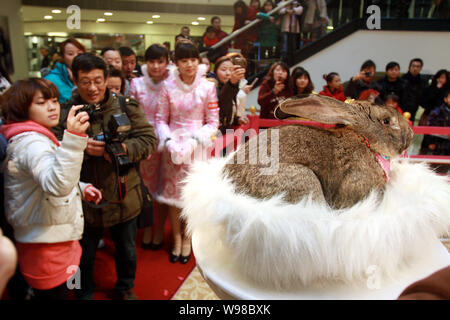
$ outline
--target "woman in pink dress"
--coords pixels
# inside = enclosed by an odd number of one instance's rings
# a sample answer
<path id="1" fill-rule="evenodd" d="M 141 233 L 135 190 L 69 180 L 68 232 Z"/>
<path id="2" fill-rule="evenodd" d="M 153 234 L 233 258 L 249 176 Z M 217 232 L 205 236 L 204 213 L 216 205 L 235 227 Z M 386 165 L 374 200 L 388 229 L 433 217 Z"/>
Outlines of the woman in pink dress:
<path id="1" fill-rule="evenodd" d="M 191 251 L 191 238 L 182 234 L 182 222 L 180 217 L 181 209 L 181 182 L 185 177 L 193 158 L 205 157 L 207 150 L 212 144 L 212 138 L 218 132 L 219 118 L 218 100 L 214 83 L 207 80 L 199 70 L 199 52 L 193 43 L 184 41 L 177 43 L 174 58 L 177 68 L 171 77 L 165 81 L 155 115 L 156 129 L 159 139 L 159 150 L 163 150 L 161 157 L 161 175 L 155 197 L 158 201 L 169 205 L 169 217 L 171 222 L 174 241 L 174 245 L 170 254 L 170 261 L 185 263 L 189 262 Z"/>
<path id="2" fill-rule="evenodd" d="M 131 83 L 129 95 L 137 100 L 142 108 L 150 124 L 155 127 L 155 115 L 157 106 L 163 86 L 164 80 L 168 78 L 169 74 L 167 67 L 169 63 L 169 54 L 167 48 L 159 44 L 153 44 L 145 51 L 145 58 L 146 62 L 142 67 L 143 77 L 134 78 Z M 161 249 L 164 235 L 164 223 L 167 216 L 168 209 L 167 205 L 158 202 L 154 200 L 154 207 L 157 218 L 157 223 L 155 233 L 152 240 L 152 228 L 151 223 L 144 224 L 144 230 L 142 242 L 142 248 L 147 249 L 156 250 Z M 155 194 L 159 181 L 159 177 L 161 153 L 157 151 L 152 153 L 148 159 L 141 161 L 140 166 L 140 170 L 142 178 L 151 195 L 155 198 Z M 151 217 L 144 217 L 143 221 L 152 221 Z"/>

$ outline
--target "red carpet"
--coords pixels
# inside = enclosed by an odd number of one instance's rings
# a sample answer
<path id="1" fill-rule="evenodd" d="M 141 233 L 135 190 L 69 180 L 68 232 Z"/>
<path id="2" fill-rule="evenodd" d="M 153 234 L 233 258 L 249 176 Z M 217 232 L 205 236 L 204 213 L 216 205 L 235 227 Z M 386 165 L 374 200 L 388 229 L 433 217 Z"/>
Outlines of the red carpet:
<path id="1" fill-rule="evenodd" d="M 195 259 L 192 254 L 190 261 L 184 265 L 180 263 L 170 263 L 168 253 L 171 248 L 172 240 L 170 224 L 167 218 L 165 229 L 165 235 L 163 248 L 157 251 L 145 250 L 141 249 L 141 242 L 143 230 L 138 230 L 138 234 L 136 242 L 137 246 L 137 269 L 134 290 L 140 300 L 168 300 L 173 296 L 195 266 Z M 95 278 L 97 289 L 94 298 L 96 300 L 107 300 L 111 299 L 116 279 L 116 274 L 114 258 L 115 249 L 112 241 L 109 236 L 108 232 L 105 232 L 105 247 L 97 251 L 95 270 Z"/>

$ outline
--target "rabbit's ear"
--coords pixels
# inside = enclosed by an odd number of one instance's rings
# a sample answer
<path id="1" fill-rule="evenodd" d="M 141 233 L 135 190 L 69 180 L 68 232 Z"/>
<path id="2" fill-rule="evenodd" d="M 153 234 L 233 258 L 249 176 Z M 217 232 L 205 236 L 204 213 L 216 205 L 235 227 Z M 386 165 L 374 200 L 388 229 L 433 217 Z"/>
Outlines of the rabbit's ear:
<path id="1" fill-rule="evenodd" d="M 288 99 L 281 103 L 276 109 L 274 113 L 277 118 L 281 120 L 290 117 L 300 117 L 327 124 L 337 124 L 352 125 L 356 123 L 356 117 L 355 110 L 350 105 L 330 97 L 323 96 L 315 94 L 305 95 L 306 96 Z"/>

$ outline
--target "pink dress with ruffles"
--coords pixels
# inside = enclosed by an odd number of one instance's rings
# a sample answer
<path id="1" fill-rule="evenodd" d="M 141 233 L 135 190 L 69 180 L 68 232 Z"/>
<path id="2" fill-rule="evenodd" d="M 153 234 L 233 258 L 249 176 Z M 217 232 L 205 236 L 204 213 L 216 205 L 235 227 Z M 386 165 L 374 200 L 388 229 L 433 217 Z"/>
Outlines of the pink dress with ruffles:
<path id="1" fill-rule="evenodd" d="M 156 130 L 160 140 L 164 142 L 169 138 L 182 146 L 185 142 L 194 137 L 199 143 L 191 155 L 192 159 L 196 155 L 203 153 L 202 158 L 208 153 L 207 148 L 212 142 L 212 137 L 217 134 L 219 123 L 219 113 L 217 93 L 214 83 L 205 79 L 202 72 L 198 72 L 192 85 L 184 84 L 180 78 L 178 70 L 174 70 L 172 77 L 166 80 L 163 87 L 155 116 Z M 174 163 L 172 156 L 168 149 L 164 147 L 161 158 L 161 176 L 155 198 L 160 202 L 181 208 L 181 181 L 185 178 L 190 165 L 189 161 L 178 164 Z"/>
<path id="2" fill-rule="evenodd" d="M 142 70 L 143 76 L 132 80 L 129 92 L 130 96 L 138 101 L 146 116 L 150 124 L 155 128 L 155 120 L 156 108 L 159 101 L 161 92 L 164 85 L 164 81 L 156 83 L 152 80 L 147 71 L 147 65 L 143 65 Z M 160 173 L 160 169 L 161 153 L 156 150 L 151 154 L 149 159 L 142 160 L 140 163 L 140 170 L 142 178 L 151 195 L 154 196 L 159 183 Z"/>

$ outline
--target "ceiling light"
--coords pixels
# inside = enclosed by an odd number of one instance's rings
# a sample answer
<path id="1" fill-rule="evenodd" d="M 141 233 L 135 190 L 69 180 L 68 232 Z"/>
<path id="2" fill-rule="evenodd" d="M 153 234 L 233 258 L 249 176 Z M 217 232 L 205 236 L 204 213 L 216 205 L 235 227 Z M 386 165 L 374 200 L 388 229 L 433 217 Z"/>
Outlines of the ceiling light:
<path id="1" fill-rule="evenodd" d="M 153 24 L 153 21 L 148 21 L 145 23 L 149 24 Z"/>
<path id="2" fill-rule="evenodd" d="M 201 21 L 203 21 L 207 19 L 204 17 L 198 17 L 197 19 Z"/>
<path id="3" fill-rule="evenodd" d="M 51 11 L 52 13 L 56 14 L 60 14 L 62 11 L 58 9 L 55 9 Z"/>
<path id="4" fill-rule="evenodd" d="M 160 19 L 160 15 L 153 15 L 152 18 L 158 19 L 159 17 Z"/>
<path id="5" fill-rule="evenodd" d="M 53 19 L 53 16 L 47 15 L 43 17 L 45 18 L 43 19 L 49 20 Z"/>
<path id="6" fill-rule="evenodd" d="M 334 27 L 332 26 L 327 26 L 327 29 L 330 30 L 334 30 Z"/>
<path id="7" fill-rule="evenodd" d="M 105 19 L 103 18 L 99 18 L 98 17 L 97 22 L 105 22 Z"/>
<path id="8" fill-rule="evenodd" d="M 111 12 L 104 12 L 104 15 L 107 16 L 111 16 L 114 14 Z"/>
<path id="9" fill-rule="evenodd" d="M 191 23 L 193 24 L 191 25 L 199 25 L 199 22 L 195 21 Z"/>

